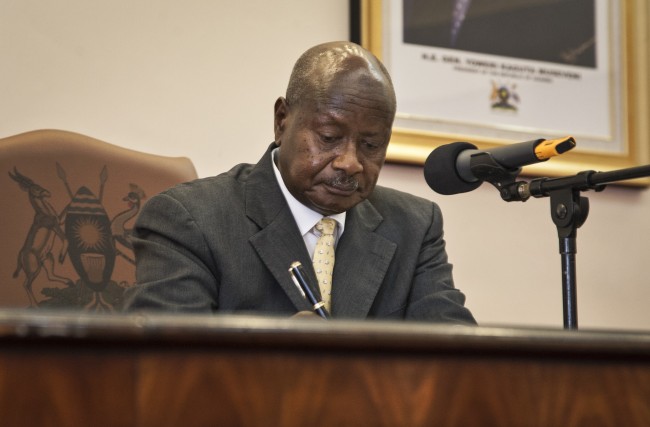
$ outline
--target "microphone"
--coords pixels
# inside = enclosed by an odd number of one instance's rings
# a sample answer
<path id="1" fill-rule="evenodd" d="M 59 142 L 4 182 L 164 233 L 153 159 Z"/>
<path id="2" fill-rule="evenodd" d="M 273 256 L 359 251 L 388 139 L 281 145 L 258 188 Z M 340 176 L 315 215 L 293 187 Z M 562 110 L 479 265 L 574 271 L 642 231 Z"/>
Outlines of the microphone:
<path id="1" fill-rule="evenodd" d="M 479 187 L 493 172 L 493 166 L 508 173 L 517 174 L 523 166 L 545 161 L 554 156 L 562 154 L 574 148 L 576 144 L 575 139 L 571 136 L 552 140 L 540 139 L 519 143 L 512 144 L 487 150 L 480 150 L 474 145 L 467 142 L 457 142 L 440 146 L 432 151 L 425 162 L 424 174 L 427 184 L 437 193 L 447 195 L 469 192 Z M 487 157 L 492 160 L 486 169 L 484 163 L 479 164 L 479 160 Z"/>

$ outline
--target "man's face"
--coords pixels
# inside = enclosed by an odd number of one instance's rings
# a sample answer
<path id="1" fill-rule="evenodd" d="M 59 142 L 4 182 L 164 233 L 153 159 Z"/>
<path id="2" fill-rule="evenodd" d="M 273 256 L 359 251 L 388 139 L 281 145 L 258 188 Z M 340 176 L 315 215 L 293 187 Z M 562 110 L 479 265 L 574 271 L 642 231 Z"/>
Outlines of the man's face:
<path id="1" fill-rule="evenodd" d="M 391 133 L 393 114 L 388 97 L 379 89 L 381 85 L 377 82 L 377 87 L 360 86 L 354 79 L 345 81 L 335 85 L 317 100 L 305 100 L 296 106 L 287 104 L 284 98 L 278 99 L 275 106 L 275 139 L 280 148 L 278 166 L 286 186 L 294 197 L 308 207 L 324 215 L 329 215 L 346 211 L 368 197 L 374 188 L 381 168 L 384 162 Z"/>

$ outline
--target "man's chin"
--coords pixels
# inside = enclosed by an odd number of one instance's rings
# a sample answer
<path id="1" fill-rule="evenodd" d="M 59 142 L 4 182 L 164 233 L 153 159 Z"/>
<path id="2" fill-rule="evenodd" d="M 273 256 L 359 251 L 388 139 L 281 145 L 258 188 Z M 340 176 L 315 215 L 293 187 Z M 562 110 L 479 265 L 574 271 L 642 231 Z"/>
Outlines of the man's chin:
<path id="1" fill-rule="evenodd" d="M 312 209 L 324 215 L 331 215 L 341 213 L 346 211 L 352 208 L 362 201 L 364 199 L 356 195 L 352 195 L 352 196 L 336 198 L 339 200 L 332 200 L 332 198 L 325 200 L 318 201 L 312 205 Z"/>

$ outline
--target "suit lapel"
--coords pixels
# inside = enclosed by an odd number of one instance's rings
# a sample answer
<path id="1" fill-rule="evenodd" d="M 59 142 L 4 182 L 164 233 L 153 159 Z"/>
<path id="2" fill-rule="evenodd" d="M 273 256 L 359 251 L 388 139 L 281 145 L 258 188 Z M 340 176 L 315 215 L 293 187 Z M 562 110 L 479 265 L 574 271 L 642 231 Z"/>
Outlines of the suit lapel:
<path id="1" fill-rule="evenodd" d="M 260 227 L 260 231 L 249 239 L 261 259 L 298 310 L 311 310 L 310 306 L 300 294 L 292 280 L 288 270 L 292 262 L 300 261 L 308 274 L 315 292 L 319 294 L 315 273 L 303 239 L 274 175 L 271 160 L 272 145 L 251 172 L 246 184 L 246 215 Z M 338 317 L 357 318 L 366 318 L 396 250 L 396 244 L 374 232 L 383 219 L 370 202 L 366 200 L 347 212 L 345 231 L 337 246 L 335 267 L 333 281 L 333 314 Z"/>
<path id="2" fill-rule="evenodd" d="M 250 242 L 266 266 L 298 310 L 310 310 L 310 306 L 297 289 L 290 276 L 289 267 L 295 261 L 300 261 L 307 271 L 313 270 L 304 242 L 298 231 L 292 216 L 283 214 L 259 232 L 250 238 Z M 292 224 L 292 228 L 287 228 L 286 223 Z M 312 278 L 312 284 L 316 280 Z"/>
<path id="3" fill-rule="evenodd" d="M 299 260 L 310 274 L 315 284 L 315 277 L 309 256 L 302 237 L 275 177 L 271 161 L 271 151 L 276 146 L 272 145 L 251 172 L 246 183 L 246 215 L 260 227 L 260 231 L 251 237 L 249 241 L 271 273 L 298 310 L 309 310 L 310 306 L 300 294 L 292 280 L 288 270 L 292 262 Z"/>
<path id="4" fill-rule="evenodd" d="M 338 317 L 363 318 L 367 316 L 395 252 L 397 244 L 374 232 L 383 219 L 370 202 L 366 200 L 349 211 L 347 215 L 345 231 L 337 247 L 333 281 L 332 302 L 333 313 Z"/>

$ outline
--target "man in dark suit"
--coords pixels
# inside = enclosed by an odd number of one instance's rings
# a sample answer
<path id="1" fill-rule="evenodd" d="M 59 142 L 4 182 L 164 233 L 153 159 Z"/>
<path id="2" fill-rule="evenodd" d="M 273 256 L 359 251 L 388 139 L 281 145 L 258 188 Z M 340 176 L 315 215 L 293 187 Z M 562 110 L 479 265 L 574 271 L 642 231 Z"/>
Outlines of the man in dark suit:
<path id="1" fill-rule="evenodd" d="M 387 70 L 370 52 L 348 41 L 317 45 L 303 54 L 293 69 L 286 95 L 276 100 L 274 118 L 275 140 L 256 165 L 242 164 L 223 174 L 177 186 L 152 198 L 144 207 L 136 223 L 134 241 L 138 284 L 126 302 L 126 309 L 153 309 L 192 312 L 252 313 L 274 315 L 291 315 L 312 309 L 293 282 L 288 270 L 292 262 L 300 260 L 311 283 L 318 283 L 311 259 L 320 233 L 313 227 L 323 216 L 336 220 L 334 236 L 335 254 L 329 309 L 333 318 L 363 319 L 368 318 L 428 320 L 432 321 L 475 324 L 472 314 L 464 307 L 464 295 L 454 287 L 443 238 L 441 210 L 432 202 L 394 190 L 375 186 L 386 153 L 396 108 L 395 95 Z M 329 298 L 315 289 L 317 296 Z"/>

